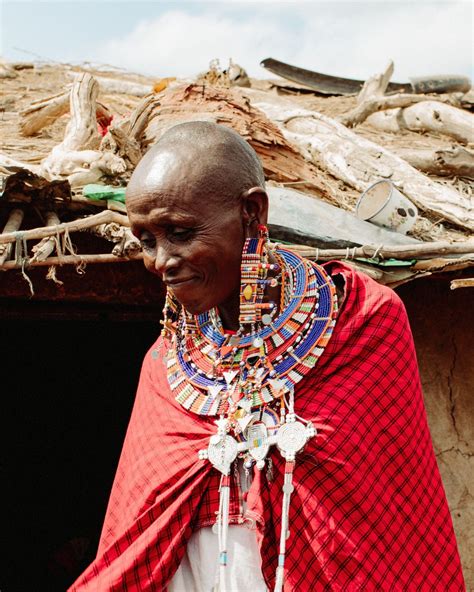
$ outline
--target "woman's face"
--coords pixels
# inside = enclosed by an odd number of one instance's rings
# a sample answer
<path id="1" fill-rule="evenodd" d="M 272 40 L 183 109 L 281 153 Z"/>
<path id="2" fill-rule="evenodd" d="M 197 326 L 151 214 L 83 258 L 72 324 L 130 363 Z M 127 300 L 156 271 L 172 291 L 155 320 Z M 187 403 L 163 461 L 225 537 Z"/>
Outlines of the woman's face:
<path id="1" fill-rule="evenodd" d="M 207 198 L 188 190 L 182 192 L 170 187 L 145 184 L 141 190 L 135 183 L 127 194 L 127 207 L 132 231 L 142 244 L 145 268 L 159 276 L 172 291 L 178 301 L 192 314 L 199 314 L 214 307 L 235 301 L 239 294 L 241 254 L 245 237 L 245 225 L 240 206 L 234 195 L 229 197 L 226 208 L 214 197 Z"/>

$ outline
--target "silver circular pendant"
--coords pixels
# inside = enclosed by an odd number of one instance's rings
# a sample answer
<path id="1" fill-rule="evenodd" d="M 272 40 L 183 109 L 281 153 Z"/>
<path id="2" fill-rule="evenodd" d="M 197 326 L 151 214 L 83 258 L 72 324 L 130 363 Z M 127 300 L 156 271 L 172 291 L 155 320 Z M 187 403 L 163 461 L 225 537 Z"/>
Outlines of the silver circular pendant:
<path id="1" fill-rule="evenodd" d="M 256 348 L 258 348 L 262 346 L 263 344 L 263 339 L 260 337 L 256 337 L 253 341 L 253 346 Z"/>
<path id="2" fill-rule="evenodd" d="M 292 423 L 287 423 L 281 426 L 277 434 L 277 446 L 284 454 L 294 454 L 303 448 L 307 440 L 307 434 L 306 427 L 300 422 L 296 422 Z"/>
<path id="3" fill-rule="evenodd" d="M 264 314 L 263 316 L 262 314 L 261 320 L 264 325 L 270 325 L 272 321 L 272 316 L 268 314 Z"/>

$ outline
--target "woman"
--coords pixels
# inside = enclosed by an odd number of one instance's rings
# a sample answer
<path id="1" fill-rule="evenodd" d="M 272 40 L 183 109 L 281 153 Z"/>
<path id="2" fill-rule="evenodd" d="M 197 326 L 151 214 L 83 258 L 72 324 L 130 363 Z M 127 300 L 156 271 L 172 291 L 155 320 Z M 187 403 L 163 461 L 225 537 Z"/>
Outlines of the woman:
<path id="1" fill-rule="evenodd" d="M 171 128 L 140 162 L 127 189 L 127 207 L 134 234 L 141 240 L 146 268 L 160 276 L 168 288 L 163 333 L 145 358 L 136 400 L 108 508 L 97 558 L 71 590 L 237 590 L 242 592 L 267 590 L 464 590 L 453 529 L 427 427 L 413 344 L 403 305 L 394 293 L 336 261 L 321 267 L 269 244 L 266 228 L 268 205 L 261 165 L 252 149 L 233 131 L 209 122 L 192 122 Z"/>

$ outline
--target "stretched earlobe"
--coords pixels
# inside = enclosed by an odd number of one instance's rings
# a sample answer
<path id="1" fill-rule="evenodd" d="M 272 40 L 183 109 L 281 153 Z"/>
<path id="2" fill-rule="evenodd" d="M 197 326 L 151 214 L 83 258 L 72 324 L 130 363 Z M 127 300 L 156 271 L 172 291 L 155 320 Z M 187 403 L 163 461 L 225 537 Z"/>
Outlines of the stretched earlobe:
<path id="1" fill-rule="evenodd" d="M 262 187 L 254 187 L 244 192 L 241 196 L 242 212 L 244 224 L 244 230 L 245 238 L 255 238 L 259 237 L 259 226 L 266 223 L 268 215 L 268 195 Z"/>

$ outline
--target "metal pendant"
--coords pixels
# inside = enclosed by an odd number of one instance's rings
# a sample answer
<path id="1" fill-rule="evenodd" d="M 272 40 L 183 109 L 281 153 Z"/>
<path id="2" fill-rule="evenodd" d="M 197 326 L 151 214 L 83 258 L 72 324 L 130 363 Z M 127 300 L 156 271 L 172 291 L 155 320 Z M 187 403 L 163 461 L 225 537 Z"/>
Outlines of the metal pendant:
<path id="1" fill-rule="evenodd" d="M 295 455 L 304 447 L 308 440 L 316 434 L 316 431 L 312 424 L 305 425 L 298 421 L 290 421 L 281 426 L 278 431 L 276 437 L 276 443 L 283 456 L 287 461 L 291 461 L 295 459 Z"/>
<path id="2" fill-rule="evenodd" d="M 218 437 L 213 436 L 207 450 L 201 450 L 199 453 L 199 459 L 208 459 L 215 468 L 225 475 L 229 475 L 231 465 L 237 456 L 238 452 L 238 443 L 231 435 L 222 436 Z"/>
<path id="3" fill-rule="evenodd" d="M 257 468 L 261 469 L 264 465 L 264 460 L 268 453 L 269 449 L 268 434 L 266 426 L 263 422 L 259 421 L 251 424 L 247 429 L 245 433 L 245 437 L 248 445 L 248 452 L 257 463 Z"/>

